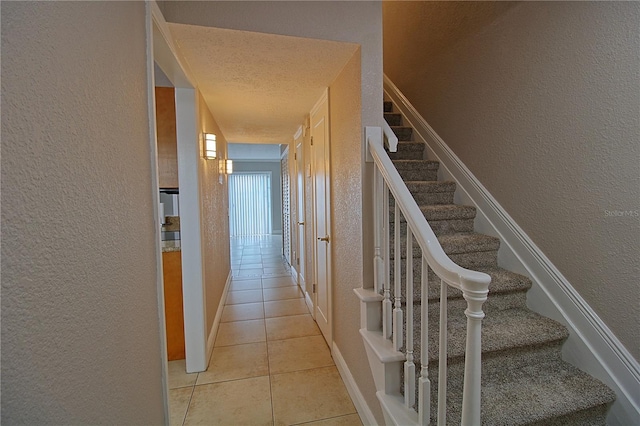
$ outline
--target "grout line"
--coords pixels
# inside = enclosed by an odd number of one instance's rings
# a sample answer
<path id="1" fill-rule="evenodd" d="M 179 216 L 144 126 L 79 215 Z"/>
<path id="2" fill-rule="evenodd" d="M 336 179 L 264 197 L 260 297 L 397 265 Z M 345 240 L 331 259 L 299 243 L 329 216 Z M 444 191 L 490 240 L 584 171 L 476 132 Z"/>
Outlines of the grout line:
<path id="1" fill-rule="evenodd" d="M 183 416 L 183 420 L 181 424 L 183 426 L 186 421 L 187 416 L 190 408 L 190 406 L 193 396 L 195 389 L 195 381 L 194 384 L 192 387 L 191 396 L 190 394 L 189 400 L 187 404 L 187 408 Z"/>

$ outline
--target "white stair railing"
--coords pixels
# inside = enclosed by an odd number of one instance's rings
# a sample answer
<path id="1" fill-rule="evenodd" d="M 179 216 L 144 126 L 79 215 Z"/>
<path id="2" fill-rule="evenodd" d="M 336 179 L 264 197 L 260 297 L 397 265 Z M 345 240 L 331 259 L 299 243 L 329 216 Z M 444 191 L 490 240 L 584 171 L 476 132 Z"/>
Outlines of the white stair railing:
<path id="1" fill-rule="evenodd" d="M 378 127 L 365 127 L 365 134 L 369 152 L 374 163 L 374 215 L 375 227 L 374 244 L 375 290 L 383 294 L 382 309 L 382 331 L 384 338 L 392 340 L 395 351 L 403 349 L 406 356 L 404 371 L 404 406 L 411 411 L 417 406 L 418 423 L 426 426 L 430 421 L 430 383 L 428 372 L 428 267 L 440 278 L 441 291 L 440 302 L 438 396 L 437 425 L 446 425 L 447 341 L 447 286 L 461 290 L 467 303 L 466 315 L 467 324 L 462 415 L 462 425 L 480 425 L 481 361 L 481 327 L 484 316 L 482 306 L 487 297 L 490 275 L 466 269 L 455 264 L 445 253 L 431 228 L 393 164 L 384 148 L 384 141 L 392 153 L 397 150 L 397 138 L 386 123 L 382 129 Z M 413 242 L 414 238 L 421 250 L 420 358 L 421 369 L 418 381 L 418 395 L 415 395 L 415 376 L 413 326 Z M 406 299 L 404 313 L 402 304 L 401 245 L 401 214 L 406 220 L 406 277 L 404 292 Z M 391 292 L 391 284 L 389 212 L 389 193 L 395 201 L 393 247 L 394 258 L 393 273 L 393 302 Z"/>

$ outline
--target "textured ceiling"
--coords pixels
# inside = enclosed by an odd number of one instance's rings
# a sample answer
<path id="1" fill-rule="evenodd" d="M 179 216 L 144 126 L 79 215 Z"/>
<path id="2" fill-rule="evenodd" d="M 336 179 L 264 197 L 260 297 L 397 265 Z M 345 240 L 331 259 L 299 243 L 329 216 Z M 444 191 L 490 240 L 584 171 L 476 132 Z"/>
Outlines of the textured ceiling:
<path id="1" fill-rule="evenodd" d="M 170 23 L 171 31 L 210 110 L 215 117 L 226 139 L 230 142 L 259 143 L 288 143 L 326 87 L 333 81 L 358 48 L 356 44 L 232 30 Z"/>

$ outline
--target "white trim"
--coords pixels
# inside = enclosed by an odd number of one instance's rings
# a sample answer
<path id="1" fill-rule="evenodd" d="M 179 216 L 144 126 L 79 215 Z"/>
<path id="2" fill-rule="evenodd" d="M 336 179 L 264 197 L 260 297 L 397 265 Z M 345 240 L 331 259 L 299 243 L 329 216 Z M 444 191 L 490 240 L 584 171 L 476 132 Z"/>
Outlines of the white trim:
<path id="1" fill-rule="evenodd" d="M 335 342 L 333 342 L 332 355 L 339 373 L 353 402 L 361 421 L 362 421 L 363 425 L 377 425 L 377 422 L 373 414 L 352 375 L 338 347 Z"/>
<path id="2" fill-rule="evenodd" d="M 312 296 L 308 293 L 310 292 L 305 291 L 305 302 L 308 308 L 313 319 L 315 320 L 315 309 Z"/>
<path id="3" fill-rule="evenodd" d="M 532 310 L 561 322 L 569 328 L 570 336 L 563 346 L 563 358 L 604 382 L 616 392 L 617 398 L 607 417 L 608 424 L 615 425 L 634 424 L 640 416 L 640 365 L 568 281 L 458 158 L 385 75 L 385 93 L 405 117 L 416 133 L 430 139 L 429 150 L 441 163 L 442 173 L 448 178 L 455 180 L 462 191 L 457 191 L 456 196 L 463 202 L 476 205 L 478 214 L 476 225 L 479 231 L 498 236 L 502 242 L 499 254 L 500 264 L 504 267 L 529 276 L 534 284 L 527 296 L 527 304 Z"/>
<path id="4" fill-rule="evenodd" d="M 149 131 L 150 139 L 151 185 L 152 197 L 157 201 L 152 205 L 155 228 L 155 241 L 156 263 L 158 316 L 160 333 L 161 378 L 163 389 L 163 407 L 165 418 L 165 423 L 168 424 L 170 419 L 169 396 L 168 362 L 165 309 L 161 233 L 161 224 L 159 218 L 159 191 L 156 124 L 154 62 L 153 57 L 154 39 L 153 35 L 156 22 L 153 15 L 152 3 L 147 3 L 145 7 L 145 18 L 147 42 L 146 48 L 147 54 L 147 80 Z"/>
<path id="5" fill-rule="evenodd" d="M 208 364 L 212 353 L 220 324 L 223 311 L 232 278 L 232 272 L 230 269 L 223 291 L 210 332 L 207 341 L 207 364 L 206 368 L 208 368 Z"/>

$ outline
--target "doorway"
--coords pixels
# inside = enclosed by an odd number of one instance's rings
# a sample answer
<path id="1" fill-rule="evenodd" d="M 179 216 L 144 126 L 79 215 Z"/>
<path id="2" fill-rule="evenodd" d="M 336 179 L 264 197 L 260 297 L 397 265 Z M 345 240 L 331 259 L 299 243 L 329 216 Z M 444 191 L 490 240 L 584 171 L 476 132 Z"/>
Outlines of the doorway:
<path id="1" fill-rule="evenodd" d="M 271 183 L 272 177 L 270 172 L 257 172 L 253 173 L 237 173 L 229 176 L 229 213 L 230 237 L 268 235 L 272 234 L 272 222 L 271 211 L 272 207 L 271 190 Z"/>

